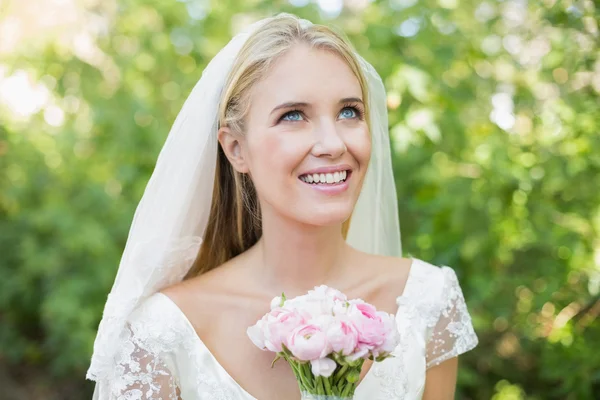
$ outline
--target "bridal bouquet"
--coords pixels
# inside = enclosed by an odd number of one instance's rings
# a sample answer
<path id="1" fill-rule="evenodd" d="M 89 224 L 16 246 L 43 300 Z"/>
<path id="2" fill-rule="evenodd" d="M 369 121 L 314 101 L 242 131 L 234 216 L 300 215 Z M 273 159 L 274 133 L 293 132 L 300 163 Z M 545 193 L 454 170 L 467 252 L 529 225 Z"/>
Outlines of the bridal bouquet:
<path id="1" fill-rule="evenodd" d="M 271 311 L 266 314 L 254 325 L 248 328 L 247 333 L 254 344 L 262 350 L 276 352 L 273 364 L 282 357 L 289 363 L 297 379 L 303 399 L 351 399 L 358 384 L 361 369 L 365 359 L 380 361 L 390 356 L 399 342 L 399 335 L 393 315 L 375 309 L 375 307 L 359 299 L 347 300 L 346 296 L 338 290 L 322 285 L 304 295 L 289 299 L 284 296 L 274 298 L 271 303 Z"/>

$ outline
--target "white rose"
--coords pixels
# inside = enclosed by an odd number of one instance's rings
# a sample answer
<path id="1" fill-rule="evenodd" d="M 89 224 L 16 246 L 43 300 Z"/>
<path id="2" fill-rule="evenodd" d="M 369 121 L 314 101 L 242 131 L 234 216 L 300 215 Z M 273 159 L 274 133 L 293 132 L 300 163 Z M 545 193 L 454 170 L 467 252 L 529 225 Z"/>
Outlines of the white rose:
<path id="1" fill-rule="evenodd" d="M 326 377 L 330 377 L 335 370 L 337 365 L 335 361 L 329 358 L 322 358 L 315 360 L 311 361 L 311 368 L 312 372 L 315 377 L 320 376 Z"/>
<path id="2" fill-rule="evenodd" d="M 276 296 L 278 297 L 273 298 L 270 304 L 270 309 L 272 310 L 276 308 L 281 306 L 282 302 L 282 297 L 280 296 Z"/>
<path id="3" fill-rule="evenodd" d="M 266 350 L 265 341 L 264 331 L 265 321 L 261 318 L 255 325 L 251 326 L 247 329 L 247 334 L 253 343 L 262 350 Z"/>

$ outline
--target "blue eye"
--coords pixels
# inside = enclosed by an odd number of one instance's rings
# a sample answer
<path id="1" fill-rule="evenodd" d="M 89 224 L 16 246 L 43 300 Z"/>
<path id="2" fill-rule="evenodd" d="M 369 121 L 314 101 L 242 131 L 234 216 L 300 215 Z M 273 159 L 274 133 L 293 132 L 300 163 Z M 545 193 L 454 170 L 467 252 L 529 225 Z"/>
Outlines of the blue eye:
<path id="1" fill-rule="evenodd" d="M 340 112 L 340 116 L 343 118 L 355 118 L 359 115 L 354 107 L 346 107 Z"/>
<path id="2" fill-rule="evenodd" d="M 290 121 L 298 121 L 302 120 L 302 117 L 300 112 L 298 111 L 290 111 L 282 116 L 281 119 L 281 120 Z"/>

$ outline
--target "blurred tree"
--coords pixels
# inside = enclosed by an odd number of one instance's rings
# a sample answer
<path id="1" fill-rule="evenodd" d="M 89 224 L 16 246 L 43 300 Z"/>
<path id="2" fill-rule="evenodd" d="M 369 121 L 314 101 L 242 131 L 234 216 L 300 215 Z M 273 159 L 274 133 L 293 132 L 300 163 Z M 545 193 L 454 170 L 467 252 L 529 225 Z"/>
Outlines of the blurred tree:
<path id="1" fill-rule="evenodd" d="M 282 10 L 338 27 L 348 35 L 360 53 L 376 67 L 386 84 L 405 253 L 457 269 L 480 339 L 480 347 L 461 358 L 458 399 L 592 399 L 600 397 L 600 355 L 598 351 L 600 300 L 600 116 L 598 110 L 600 87 L 598 7 L 590 0 L 528 2 L 524 0 L 349 0 L 345 2 L 321 1 L 176 1 L 140 0 L 46 3 L 30 1 L 7 1 L 0 5 L 0 276 L 0 387 L 21 383 L 11 398 L 77 399 L 90 396 L 91 385 L 82 385 L 104 301 L 112 283 L 134 211 L 173 119 L 208 61 L 243 25 Z"/>

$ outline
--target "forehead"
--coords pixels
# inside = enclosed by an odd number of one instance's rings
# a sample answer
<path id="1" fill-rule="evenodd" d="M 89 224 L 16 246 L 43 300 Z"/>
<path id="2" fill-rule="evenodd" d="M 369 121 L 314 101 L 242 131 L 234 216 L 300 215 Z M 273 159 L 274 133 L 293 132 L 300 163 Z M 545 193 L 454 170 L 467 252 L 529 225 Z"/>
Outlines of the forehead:
<path id="1" fill-rule="evenodd" d="M 340 98 L 351 97 L 362 98 L 362 91 L 358 80 L 346 62 L 338 55 L 326 50 L 311 48 L 306 45 L 300 44 L 293 47 L 274 63 L 264 78 L 255 85 L 251 93 L 252 109 L 256 105 L 266 106 L 275 105 L 290 101 L 301 101 L 313 103 L 328 101 L 338 102 Z"/>

